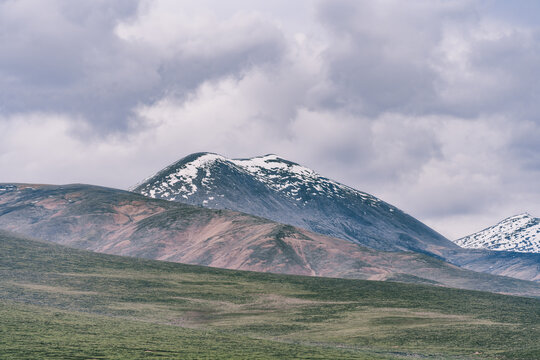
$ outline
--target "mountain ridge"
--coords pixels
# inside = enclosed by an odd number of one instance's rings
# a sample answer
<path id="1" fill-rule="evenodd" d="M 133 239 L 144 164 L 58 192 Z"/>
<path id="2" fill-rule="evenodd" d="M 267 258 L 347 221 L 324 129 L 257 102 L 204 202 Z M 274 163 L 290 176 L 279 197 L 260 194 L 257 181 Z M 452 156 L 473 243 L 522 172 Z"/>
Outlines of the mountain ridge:
<path id="1" fill-rule="evenodd" d="M 409 251 L 428 255 L 467 269 L 536 281 L 540 281 L 540 254 L 504 253 L 495 251 L 464 249 L 399 209 L 371 195 L 324 177 L 312 170 L 274 155 L 268 155 L 245 159 L 229 159 L 216 153 L 195 153 L 178 160 L 150 177 L 131 190 L 146 196 L 217 209 L 232 209 L 291 225 L 331 237 L 343 239 L 371 248 L 384 251 Z"/>
<path id="2" fill-rule="evenodd" d="M 332 238 L 258 217 L 229 210 L 208 209 L 174 202 L 149 198 L 138 194 L 120 190 L 86 185 L 64 185 L 0 184 L 0 224 L 0 228 L 67 246 L 111 254 L 233 269 L 304 275 L 409 282 L 507 293 L 540 296 L 540 284 L 505 277 L 473 272 L 447 263 L 427 255 L 409 252 L 385 252 L 363 247 L 342 239 Z"/>
<path id="3" fill-rule="evenodd" d="M 195 153 L 182 158 L 130 189 L 146 196 L 218 209 L 232 209 L 307 229 L 321 234 L 344 239 L 379 250 L 390 251 L 413 251 L 439 256 L 446 250 L 459 249 L 455 244 L 401 210 L 371 195 L 322 176 L 310 169 L 272 154 L 250 158 L 230 159 L 215 153 Z"/>

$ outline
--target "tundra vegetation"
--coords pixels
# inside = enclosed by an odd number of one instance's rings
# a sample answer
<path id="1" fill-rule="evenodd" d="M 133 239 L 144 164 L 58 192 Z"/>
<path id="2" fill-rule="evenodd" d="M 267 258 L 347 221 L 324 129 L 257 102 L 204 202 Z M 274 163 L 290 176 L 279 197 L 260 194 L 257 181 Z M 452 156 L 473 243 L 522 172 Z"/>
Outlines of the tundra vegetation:
<path id="1" fill-rule="evenodd" d="M 247 359 L 282 358 L 384 359 L 417 357 L 463 359 L 540 359 L 540 300 L 536 299 L 426 285 L 285 275 L 228 270 L 94 253 L 24 238 L 5 232 L 0 234 L 0 352 L 4 358 L 133 358 L 243 358 Z"/>

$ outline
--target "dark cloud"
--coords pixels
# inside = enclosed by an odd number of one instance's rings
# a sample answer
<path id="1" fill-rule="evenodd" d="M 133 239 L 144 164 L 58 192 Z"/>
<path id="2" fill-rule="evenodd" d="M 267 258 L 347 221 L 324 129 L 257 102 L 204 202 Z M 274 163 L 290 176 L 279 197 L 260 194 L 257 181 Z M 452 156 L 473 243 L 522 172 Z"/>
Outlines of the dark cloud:
<path id="1" fill-rule="evenodd" d="M 440 102 L 436 87 L 438 79 L 437 69 L 432 65 L 435 50 L 444 35 L 445 25 L 450 22 L 459 24 L 469 22 L 474 13 L 470 8 L 438 1 L 416 1 L 401 7 L 397 1 L 374 2 L 339 0 L 341 1 L 323 1 L 318 12 L 319 19 L 333 35 L 332 41 L 324 53 L 327 65 L 327 71 L 335 89 L 331 96 L 338 99 L 337 106 L 350 108 L 352 112 L 373 115 L 391 111 L 411 113 L 425 113 L 431 111 Z"/>
<path id="2" fill-rule="evenodd" d="M 183 52 L 182 44 L 199 42 L 199 31 L 207 32 L 212 29 L 187 28 L 178 44 L 172 39 L 171 47 L 178 46 L 174 53 L 154 47 L 152 43 L 120 38 L 116 32 L 118 24 L 146 16 L 149 8 L 132 1 L 83 1 L 75 3 L 71 1 L 54 1 L 39 3 L 31 1 L 8 1 L 0 4 L 0 87 L 1 113 L 6 114 L 28 111 L 66 112 L 86 119 L 92 126 L 104 131 L 125 129 L 132 115 L 133 108 L 138 105 L 151 103 L 171 93 L 177 96 L 185 96 L 203 82 L 225 76 L 239 75 L 248 68 L 276 61 L 282 53 L 283 41 L 280 32 L 267 23 L 257 24 L 255 19 L 245 21 L 238 26 L 223 26 L 217 40 L 233 39 L 227 46 L 215 50 L 203 47 L 187 53 Z M 181 21 L 189 21 L 189 16 L 184 16 Z"/>
<path id="3" fill-rule="evenodd" d="M 477 113 L 484 111 L 509 113 L 516 116 L 516 119 L 528 120 L 533 119 L 537 120 L 540 107 L 540 85 L 537 81 L 540 77 L 540 32 L 535 29 L 510 29 L 493 39 L 479 39 L 471 47 L 471 53 L 470 60 L 472 68 L 493 79 L 491 89 L 486 89 L 488 94 L 479 96 L 480 102 L 471 101 L 470 107 Z"/>
<path id="4" fill-rule="evenodd" d="M 443 114 L 474 118 L 482 114 L 508 114 L 520 119 L 535 119 L 539 111 L 540 97 L 540 86 L 537 80 L 540 75 L 540 38 L 538 28 L 515 26 L 492 19 L 485 19 L 478 14 L 479 4 L 469 2 L 415 1 L 403 6 L 397 1 L 385 1 L 379 2 L 339 0 L 322 2 L 318 12 L 319 19 L 333 35 L 332 40 L 324 53 L 328 74 L 334 90 L 330 95 L 335 101 L 329 103 L 339 107 L 345 107 L 356 113 L 375 115 L 391 111 L 412 114 Z"/>

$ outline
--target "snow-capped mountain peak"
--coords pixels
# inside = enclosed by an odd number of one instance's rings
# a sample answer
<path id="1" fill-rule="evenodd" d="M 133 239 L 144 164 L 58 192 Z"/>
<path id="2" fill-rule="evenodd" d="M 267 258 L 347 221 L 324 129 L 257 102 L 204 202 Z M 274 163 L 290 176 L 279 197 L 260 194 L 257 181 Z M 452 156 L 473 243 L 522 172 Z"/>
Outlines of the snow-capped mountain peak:
<path id="1" fill-rule="evenodd" d="M 323 177 L 314 171 L 308 168 L 282 158 L 274 154 L 242 159 L 230 159 L 214 153 L 195 153 L 169 166 L 163 170 L 145 180 L 131 189 L 153 198 L 165 198 L 169 200 L 187 199 L 199 190 L 206 192 L 212 187 L 211 183 L 215 181 L 214 173 L 218 164 L 226 165 L 251 176 L 268 187 L 293 200 L 307 202 L 305 198 L 299 195 L 303 193 L 312 196 L 334 196 L 342 198 L 346 196 L 343 192 L 354 194 L 375 205 L 380 202 L 378 198 Z M 152 185 L 148 186 L 149 180 L 158 177 L 160 181 L 151 181 Z M 213 199 L 206 199 L 207 202 L 217 199 L 214 193 Z M 196 183 L 200 183 L 199 188 Z"/>
<path id="2" fill-rule="evenodd" d="M 456 244 L 466 248 L 481 248 L 499 251 L 508 251 L 521 252 L 540 253 L 540 219 L 533 217 L 527 213 L 522 213 L 505 219 L 495 225 L 473 234 L 462 238 L 455 241 Z"/>
<path id="3" fill-rule="evenodd" d="M 231 209 L 255 215 L 306 229 L 323 234 L 344 239 L 378 249 L 387 250 L 409 250 L 438 253 L 441 248 L 458 248 L 454 244 L 408 215 L 391 205 L 373 196 L 327 178 L 308 168 L 280 157 L 274 154 L 242 159 L 229 159 L 221 155 L 210 153 L 196 153 L 183 158 L 142 182 L 131 190 L 146 196 L 218 209 Z"/>
<path id="4" fill-rule="evenodd" d="M 165 176 L 161 185 L 147 191 L 144 195 L 154 198 L 158 197 L 169 198 L 169 200 L 176 200 L 176 197 L 171 194 L 179 195 L 185 198 L 195 193 L 198 189 L 195 180 L 199 175 L 200 169 L 207 169 L 209 165 L 219 161 L 226 161 L 227 159 L 220 155 L 212 153 L 199 153 L 189 156 L 193 158 L 184 162 L 180 166 L 179 162 L 175 162 L 159 172 L 145 179 L 128 190 L 134 191 L 142 186 L 155 177 L 161 175 Z M 174 189 L 176 183 L 180 183 L 180 188 Z"/>
<path id="5" fill-rule="evenodd" d="M 298 164 L 284 159 L 272 154 L 263 156 L 246 159 L 238 159 L 230 160 L 231 162 L 251 174 L 271 188 L 296 201 L 307 201 L 301 195 L 302 193 L 313 196 L 334 196 L 343 198 L 345 195 L 340 192 L 346 191 L 350 192 L 365 199 L 370 201 L 374 204 L 378 203 L 380 200 L 368 194 L 347 187 L 332 180 L 323 177 L 314 171 Z"/>

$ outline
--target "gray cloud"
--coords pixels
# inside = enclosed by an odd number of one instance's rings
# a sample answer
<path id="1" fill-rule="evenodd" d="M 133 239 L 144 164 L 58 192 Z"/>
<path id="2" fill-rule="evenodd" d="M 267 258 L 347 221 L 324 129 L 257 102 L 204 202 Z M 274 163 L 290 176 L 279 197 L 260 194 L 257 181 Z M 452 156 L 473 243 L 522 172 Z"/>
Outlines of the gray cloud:
<path id="1" fill-rule="evenodd" d="M 437 71 L 432 64 L 436 49 L 444 35 L 446 23 L 459 24 L 468 23 L 471 16 L 471 9 L 459 4 L 436 1 L 417 1 L 401 7 L 397 1 L 383 1 L 377 4 L 367 1 L 341 1 L 324 1 L 319 9 L 318 15 L 324 25 L 333 36 L 332 41 L 324 53 L 326 59 L 329 76 L 336 89 L 332 96 L 338 100 L 337 105 L 349 107 L 352 111 L 373 115 L 391 111 L 396 111 L 412 113 L 430 111 L 439 101 L 436 88 L 438 77 Z"/>
<path id="2" fill-rule="evenodd" d="M 82 2 L 60 1 L 38 2 L 24 0 L 0 3 L 0 46 L 3 50 L 0 54 L 0 111 L 5 114 L 27 111 L 65 112 L 87 119 L 90 124 L 100 130 L 126 129 L 134 106 L 155 101 L 171 93 L 183 97 L 204 81 L 234 74 L 239 75 L 247 68 L 276 61 L 282 52 L 283 42 L 280 32 L 269 23 L 259 23 L 257 18 L 239 17 L 236 24 L 207 23 L 205 27 L 189 26 L 190 14 L 184 14 L 181 7 L 172 7 L 171 11 L 177 10 L 182 22 L 170 25 L 180 27 L 182 37 L 171 40 L 168 48 L 158 47 L 151 43 L 137 38 L 129 39 L 118 36 L 117 28 L 119 24 L 142 20 L 153 23 L 160 21 L 151 14 L 152 6 L 129 1 L 114 1 Z M 213 37 L 218 42 L 211 44 L 207 40 L 214 26 L 220 28 L 220 33 Z M 187 47 L 198 42 L 199 46 L 185 52 Z M 206 38 L 200 39 L 202 33 Z"/>
<path id="3" fill-rule="evenodd" d="M 416 1 L 400 7 L 399 1 L 383 1 L 377 4 L 367 1 L 323 1 L 317 16 L 333 36 L 330 45 L 324 52 L 329 76 L 335 90 L 331 95 L 337 107 L 350 107 L 353 112 L 374 115 L 384 112 L 395 111 L 412 114 L 445 114 L 473 118 L 486 113 L 506 113 L 521 118 L 534 118 L 538 112 L 539 88 L 536 80 L 540 73 L 540 41 L 538 29 L 502 23 L 497 20 L 484 18 L 478 14 L 479 7 L 470 2 Z"/>
<path id="4" fill-rule="evenodd" d="M 305 164 L 330 177 L 376 195 L 400 207 L 451 237 L 462 236 L 516 212 L 527 211 L 540 216 L 540 194 L 536 184 L 540 172 L 539 121 L 539 32 L 530 22 L 517 23 L 515 14 L 507 20 L 485 2 L 421 0 L 406 3 L 396 0 L 295 2 L 298 15 L 286 11 L 288 2 L 238 1 L 223 3 L 179 1 L 82 1 L 0 1 L 0 181 L 54 182 L 86 182 L 125 188 L 180 157 L 195 151 L 215 151 L 231 157 L 244 157 L 273 152 Z"/>

